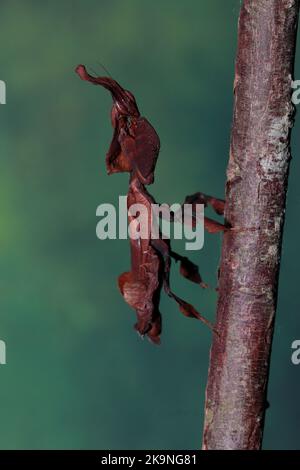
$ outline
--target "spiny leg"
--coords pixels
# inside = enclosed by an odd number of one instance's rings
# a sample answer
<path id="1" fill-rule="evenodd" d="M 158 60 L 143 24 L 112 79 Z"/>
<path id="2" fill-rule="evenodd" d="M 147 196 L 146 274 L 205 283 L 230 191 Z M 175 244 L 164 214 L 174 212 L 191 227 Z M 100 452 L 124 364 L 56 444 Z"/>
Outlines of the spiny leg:
<path id="1" fill-rule="evenodd" d="M 161 256 L 164 262 L 163 281 L 164 289 L 168 296 L 174 299 L 177 303 L 182 314 L 186 316 L 191 318 L 195 318 L 199 320 L 209 327 L 212 331 L 216 332 L 214 325 L 207 319 L 198 312 L 192 305 L 188 303 L 184 300 L 179 297 L 171 290 L 169 277 L 170 277 L 171 258 L 170 255 L 170 247 L 166 240 L 162 239 L 156 239 L 151 241 L 152 246 Z"/>
<path id="2" fill-rule="evenodd" d="M 219 215 L 224 215 L 225 201 L 205 194 L 201 192 L 198 192 L 193 194 L 186 197 L 183 203 L 178 211 L 172 212 L 167 214 L 163 211 L 160 211 L 160 217 L 165 220 L 167 219 L 173 222 L 179 221 L 190 227 L 195 228 L 198 222 L 196 214 L 196 208 L 197 204 L 203 204 L 204 207 L 211 206 L 215 212 Z M 204 228 L 210 233 L 218 233 L 224 231 L 228 229 L 225 225 L 214 220 L 208 217 L 204 216 Z M 192 205 L 192 217 L 182 217 L 182 213 L 185 204 Z M 166 205 L 164 206 L 170 208 L 171 206 Z"/>

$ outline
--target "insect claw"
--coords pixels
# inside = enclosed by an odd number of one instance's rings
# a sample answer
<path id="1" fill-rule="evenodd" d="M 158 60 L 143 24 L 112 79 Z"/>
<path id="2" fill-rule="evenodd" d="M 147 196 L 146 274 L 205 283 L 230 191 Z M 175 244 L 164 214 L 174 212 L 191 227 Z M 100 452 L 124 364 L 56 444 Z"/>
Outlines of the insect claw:
<path id="1" fill-rule="evenodd" d="M 139 337 L 143 340 L 144 340 L 145 335 L 140 333 L 137 329 L 137 333 Z"/>
<path id="2" fill-rule="evenodd" d="M 199 285 L 204 289 L 205 289 L 209 288 L 209 284 L 205 283 L 206 282 L 201 281 Z"/>
<path id="3" fill-rule="evenodd" d="M 148 341 L 152 344 L 156 345 L 160 345 L 161 343 L 159 335 L 158 337 L 153 337 L 147 336 Z"/>

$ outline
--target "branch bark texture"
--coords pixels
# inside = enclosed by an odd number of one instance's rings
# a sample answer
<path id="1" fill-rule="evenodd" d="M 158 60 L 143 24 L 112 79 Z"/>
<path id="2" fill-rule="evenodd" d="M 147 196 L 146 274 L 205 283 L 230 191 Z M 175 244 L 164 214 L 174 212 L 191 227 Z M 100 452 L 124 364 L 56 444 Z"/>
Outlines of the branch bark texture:
<path id="1" fill-rule="evenodd" d="M 220 266 L 219 293 L 216 325 L 219 336 L 215 334 L 213 339 L 206 396 L 203 449 L 259 449 L 261 445 L 266 404 L 266 394 L 277 297 L 279 269 L 290 156 L 290 133 L 293 123 L 294 108 L 291 101 L 291 85 L 293 73 L 299 4 L 299 0 L 244 0 L 240 12 L 234 91 L 235 97 L 230 156 L 227 172 L 225 218 L 233 229 L 225 232 Z"/>

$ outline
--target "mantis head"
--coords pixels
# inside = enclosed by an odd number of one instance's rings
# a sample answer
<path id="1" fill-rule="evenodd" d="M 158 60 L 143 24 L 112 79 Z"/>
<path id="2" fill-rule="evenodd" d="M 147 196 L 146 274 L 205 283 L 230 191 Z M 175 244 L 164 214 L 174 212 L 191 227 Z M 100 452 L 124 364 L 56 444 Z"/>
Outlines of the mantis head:
<path id="1" fill-rule="evenodd" d="M 76 72 L 82 80 L 88 81 L 96 85 L 102 86 L 110 91 L 113 101 L 113 105 L 111 113 L 113 127 L 115 128 L 118 120 L 122 117 L 139 117 L 140 115 L 134 96 L 131 92 L 122 88 L 120 84 L 113 79 L 109 77 L 95 77 L 89 74 L 86 69 L 84 65 L 78 65 L 76 68 Z"/>

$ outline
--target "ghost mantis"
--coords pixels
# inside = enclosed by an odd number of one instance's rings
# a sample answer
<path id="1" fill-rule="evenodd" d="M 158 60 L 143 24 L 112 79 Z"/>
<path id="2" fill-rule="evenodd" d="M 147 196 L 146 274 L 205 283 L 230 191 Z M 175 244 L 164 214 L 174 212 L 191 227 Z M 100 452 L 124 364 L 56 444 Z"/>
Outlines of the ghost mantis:
<path id="1" fill-rule="evenodd" d="M 160 295 L 163 287 L 169 297 L 176 301 L 180 310 L 185 316 L 198 319 L 213 329 L 213 325 L 190 304 L 176 295 L 171 289 L 169 280 L 171 264 L 171 258 L 180 262 L 180 271 L 181 275 L 202 287 L 206 287 L 201 277 L 197 266 L 187 258 L 172 251 L 169 240 L 162 238 L 152 239 L 150 235 L 144 239 L 130 239 L 131 255 L 131 270 L 120 275 L 118 281 L 120 291 L 125 301 L 136 311 L 137 319 L 135 328 L 141 336 L 146 336 L 155 344 L 160 344 L 161 324 L 161 314 L 159 310 Z M 83 65 L 79 65 L 75 70 L 81 79 L 106 88 L 111 94 L 113 102 L 111 113 L 111 119 L 113 130 L 113 138 L 106 156 L 106 165 L 108 174 L 127 171 L 130 175 L 127 202 L 128 210 L 134 204 L 142 204 L 148 208 L 148 217 L 151 217 L 151 204 L 155 204 L 154 198 L 150 195 L 145 186 L 152 184 L 154 180 L 154 172 L 160 148 L 160 140 L 155 130 L 146 118 L 141 116 L 135 98 L 131 92 L 125 89 L 111 77 L 96 77 L 89 74 Z M 224 215 L 224 201 L 199 192 L 185 198 L 184 202 L 193 205 L 199 204 L 210 205 L 218 215 Z M 217 233 L 225 230 L 226 226 L 204 216 L 204 228 L 211 233 Z M 134 223 L 134 218 L 129 211 L 128 220 L 130 224 Z"/>

